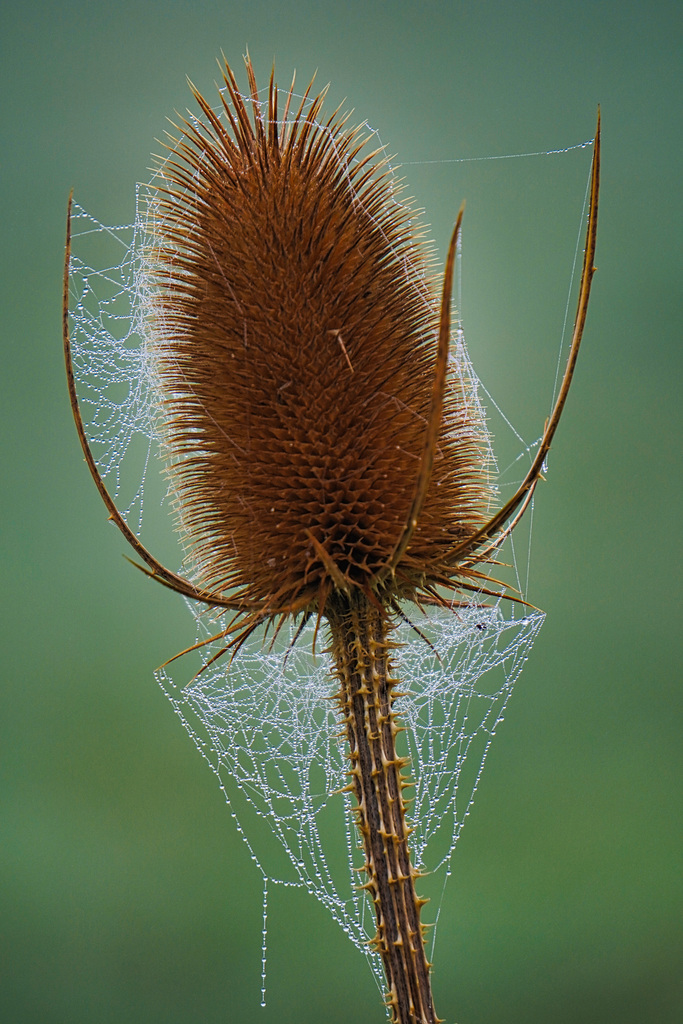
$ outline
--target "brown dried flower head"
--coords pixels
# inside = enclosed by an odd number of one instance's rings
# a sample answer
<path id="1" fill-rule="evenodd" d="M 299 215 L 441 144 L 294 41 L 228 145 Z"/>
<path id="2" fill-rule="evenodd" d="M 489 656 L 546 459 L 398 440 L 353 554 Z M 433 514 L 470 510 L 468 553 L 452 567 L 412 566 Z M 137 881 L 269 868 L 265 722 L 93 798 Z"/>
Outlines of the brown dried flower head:
<path id="1" fill-rule="evenodd" d="M 166 406 L 169 450 L 175 455 L 172 474 L 202 587 L 274 612 L 313 606 L 322 614 L 331 591 L 347 588 L 403 597 L 443 580 L 451 550 L 481 526 L 488 498 L 484 473 L 483 426 L 475 410 L 468 381 L 448 377 L 430 478 L 414 533 L 394 572 L 387 573 L 411 509 L 432 409 L 440 319 L 431 277 L 432 256 L 411 208 L 397 201 L 397 184 L 381 150 L 367 153 L 367 137 L 337 112 L 322 121 L 323 93 L 291 112 L 292 89 L 280 116 L 277 88 L 271 79 L 265 106 L 259 98 L 251 64 L 247 61 L 252 98 L 245 102 L 226 64 L 220 115 L 194 90 L 205 120 L 184 121 L 161 171 L 167 182 L 161 190 L 162 241 L 156 253 L 159 291 L 154 310 L 159 375 Z"/>

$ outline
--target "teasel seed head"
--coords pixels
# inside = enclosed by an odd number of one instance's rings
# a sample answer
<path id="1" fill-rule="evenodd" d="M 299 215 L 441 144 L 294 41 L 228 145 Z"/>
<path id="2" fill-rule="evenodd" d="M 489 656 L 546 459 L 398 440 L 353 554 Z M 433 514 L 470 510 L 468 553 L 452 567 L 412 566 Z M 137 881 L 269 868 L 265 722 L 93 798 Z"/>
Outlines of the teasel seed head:
<path id="1" fill-rule="evenodd" d="M 416 527 L 395 571 L 384 573 L 410 512 L 431 407 L 439 325 L 439 301 L 433 281 L 433 256 L 412 208 L 396 199 L 400 189 L 381 149 L 369 153 L 368 138 L 336 111 L 326 120 L 322 113 L 324 92 L 309 100 L 310 89 L 295 113 L 293 85 L 281 116 L 272 75 L 265 103 L 260 102 L 253 70 L 247 57 L 250 97 L 244 100 L 226 63 L 219 114 L 194 90 L 203 118 L 182 121 L 161 169 L 165 182 L 158 195 L 162 224 L 155 246 L 156 290 L 151 319 L 173 481 L 199 584 L 211 592 L 231 592 L 268 615 L 309 606 L 322 613 L 334 592 L 359 588 L 383 603 L 414 594 L 454 573 L 447 553 L 481 526 L 488 499 L 484 470 L 485 430 L 471 397 L 471 382 L 450 372 L 429 483 Z"/>

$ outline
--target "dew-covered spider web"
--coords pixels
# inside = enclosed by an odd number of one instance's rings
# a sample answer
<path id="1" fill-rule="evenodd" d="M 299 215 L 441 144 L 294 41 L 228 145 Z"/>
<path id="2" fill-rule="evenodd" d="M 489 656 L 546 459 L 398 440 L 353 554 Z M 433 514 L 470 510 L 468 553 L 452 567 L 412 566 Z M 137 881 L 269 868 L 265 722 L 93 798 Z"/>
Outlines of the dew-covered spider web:
<path id="1" fill-rule="evenodd" d="M 363 856 L 351 811 L 344 746 L 324 635 L 314 644 L 312 623 L 299 632 L 294 621 L 275 638 L 254 634 L 231 661 L 223 657 L 198 674 L 217 651 L 211 644 L 157 671 L 157 678 L 195 744 L 215 772 L 237 826 L 262 877 L 264 890 L 263 997 L 265 993 L 267 893 L 275 884 L 303 887 L 321 902 L 369 961 L 380 988 L 383 984 L 382 964 L 368 941 L 376 933 L 372 905 L 359 884 Z M 406 606 L 406 619 L 396 621 L 394 670 L 404 693 L 397 701 L 413 784 L 410 811 L 412 863 L 428 875 L 433 921 L 438 920 L 440 897 L 451 870 L 455 844 L 472 806 L 490 744 L 544 617 L 542 613 L 508 601 L 473 598 L 469 607 L 423 611 Z M 168 529 L 175 501 L 160 472 L 170 459 L 163 442 L 163 418 L 155 378 L 150 307 L 154 292 L 151 248 L 164 228 L 157 215 L 156 182 L 138 187 L 133 224 L 105 227 L 74 203 L 72 218 L 71 298 L 72 352 L 82 415 L 99 471 L 128 525 L 152 548 L 158 531 Z M 467 398 L 516 454 L 500 469 L 490 446 L 487 469 L 502 501 L 517 488 L 541 438 L 525 443 L 475 375 L 465 348 L 462 322 L 456 320 L 450 365 L 467 390 Z M 506 582 L 524 595 L 527 589 L 532 517 L 521 540 L 508 540 L 501 556 Z M 197 641 L 219 632 L 223 619 L 192 604 Z M 183 576 L 197 576 L 188 549 L 176 555 Z M 590 146 L 586 144 L 539 154 L 511 154 L 507 157 L 558 155 Z M 557 344 L 561 354 L 567 327 L 568 296 Z M 581 248 L 577 240 L 570 272 L 573 281 Z M 425 281 L 414 280 L 415 288 L 426 289 Z M 581 238 L 586 198 L 577 236 Z"/>

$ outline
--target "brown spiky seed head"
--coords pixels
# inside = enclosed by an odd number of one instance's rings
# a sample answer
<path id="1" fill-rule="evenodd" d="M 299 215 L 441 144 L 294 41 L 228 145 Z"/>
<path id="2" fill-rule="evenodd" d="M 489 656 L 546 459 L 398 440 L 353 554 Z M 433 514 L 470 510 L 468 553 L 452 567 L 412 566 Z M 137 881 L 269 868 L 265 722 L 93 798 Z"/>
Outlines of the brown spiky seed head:
<path id="1" fill-rule="evenodd" d="M 322 121 L 323 94 L 305 100 L 294 113 L 291 89 L 281 116 L 272 77 L 265 103 L 260 101 L 251 65 L 246 61 L 252 96 L 244 100 L 226 63 L 218 113 L 194 90 L 203 117 L 182 122 L 161 170 L 166 182 L 160 193 L 162 224 L 155 246 L 158 270 L 153 326 L 174 482 L 183 526 L 191 541 L 198 579 L 216 592 L 232 590 L 269 612 L 322 603 L 335 588 L 360 586 L 368 592 L 394 551 L 413 499 L 430 407 L 435 370 L 438 303 L 431 278 L 431 256 L 412 210 L 397 200 L 398 185 L 380 150 L 369 154 L 362 129 L 349 129 L 337 112 Z M 481 423 L 470 402 L 470 382 L 451 374 L 429 488 L 416 531 L 394 577 L 382 584 L 403 595 L 443 574 L 448 550 L 480 525 L 484 496 Z"/>

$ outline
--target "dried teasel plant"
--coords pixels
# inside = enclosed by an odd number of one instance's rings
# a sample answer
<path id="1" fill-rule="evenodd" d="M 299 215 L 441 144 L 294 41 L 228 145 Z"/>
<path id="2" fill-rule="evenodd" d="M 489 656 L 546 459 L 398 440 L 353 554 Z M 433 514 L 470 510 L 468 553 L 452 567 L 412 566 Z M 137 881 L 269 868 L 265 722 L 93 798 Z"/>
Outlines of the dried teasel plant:
<path id="1" fill-rule="evenodd" d="M 410 210 L 395 202 L 395 188 L 381 151 L 366 152 L 362 129 L 352 128 L 338 110 L 322 122 L 324 92 L 312 98 L 310 85 L 296 112 L 293 82 L 281 114 L 272 74 L 264 116 L 251 63 L 246 59 L 251 99 L 244 101 L 229 65 L 224 65 L 219 113 L 193 88 L 203 119 L 181 120 L 162 171 L 165 184 L 159 189 L 163 226 L 154 255 L 158 272 L 152 317 L 158 381 L 163 400 L 172 481 L 195 568 L 194 583 L 168 570 L 141 544 L 116 507 L 100 475 L 83 427 L 73 374 L 68 323 L 70 205 L 64 279 L 64 344 L 71 405 L 86 461 L 111 517 L 154 580 L 199 603 L 235 613 L 214 640 L 224 640 L 216 657 L 233 652 L 264 622 L 276 631 L 292 617 L 326 623 L 338 687 L 336 696 L 346 738 L 350 784 L 377 926 L 375 942 L 383 963 L 392 1018 L 398 1024 L 437 1024 L 417 896 L 404 797 L 406 761 L 397 754 L 396 681 L 392 674 L 392 631 L 406 601 L 452 608 L 472 593 L 498 596 L 501 585 L 484 571 L 531 501 L 564 406 L 578 354 L 594 268 L 598 208 L 600 124 L 596 131 L 584 262 L 570 354 L 557 399 L 528 472 L 513 497 L 489 518 L 482 423 L 448 364 L 451 290 L 462 208 L 451 238 L 440 297 L 430 285 L 430 258 Z"/>

